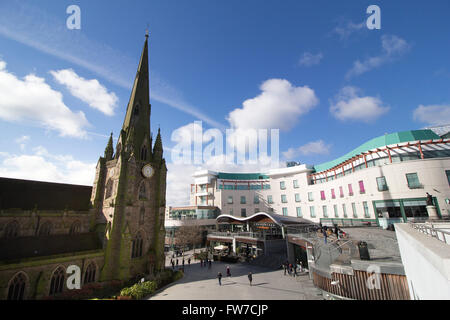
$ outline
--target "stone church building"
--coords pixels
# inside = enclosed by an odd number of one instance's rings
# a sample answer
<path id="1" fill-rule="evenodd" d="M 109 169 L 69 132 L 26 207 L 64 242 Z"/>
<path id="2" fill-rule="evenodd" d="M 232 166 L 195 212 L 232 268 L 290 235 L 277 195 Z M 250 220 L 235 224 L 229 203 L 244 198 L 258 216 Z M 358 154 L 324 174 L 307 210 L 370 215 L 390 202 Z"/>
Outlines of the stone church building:
<path id="1" fill-rule="evenodd" d="M 73 264 L 81 269 L 81 286 L 95 282 L 107 283 L 111 281 L 137 279 L 143 276 L 156 273 L 164 267 L 164 216 L 167 168 L 163 156 L 163 148 L 159 130 L 153 144 L 150 126 L 151 107 L 149 96 L 148 34 L 144 46 L 120 135 L 114 149 L 112 134 L 109 139 L 103 156 L 98 159 L 93 187 L 0 178 L 0 299 L 18 300 L 23 299 L 38 299 L 59 294 L 67 290 L 66 281 L 69 275 L 67 268 Z"/>

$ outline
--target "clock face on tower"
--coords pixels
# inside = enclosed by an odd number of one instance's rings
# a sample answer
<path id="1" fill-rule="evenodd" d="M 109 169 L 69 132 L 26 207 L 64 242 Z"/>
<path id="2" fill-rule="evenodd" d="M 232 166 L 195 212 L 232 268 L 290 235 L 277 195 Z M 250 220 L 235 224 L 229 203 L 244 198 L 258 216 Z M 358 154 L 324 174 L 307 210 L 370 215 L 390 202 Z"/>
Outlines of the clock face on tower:
<path id="1" fill-rule="evenodd" d="M 148 178 L 152 177 L 154 173 L 154 169 L 153 168 L 150 164 L 146 164 L 142 169 L 142 173 L 144 177 Z"/>

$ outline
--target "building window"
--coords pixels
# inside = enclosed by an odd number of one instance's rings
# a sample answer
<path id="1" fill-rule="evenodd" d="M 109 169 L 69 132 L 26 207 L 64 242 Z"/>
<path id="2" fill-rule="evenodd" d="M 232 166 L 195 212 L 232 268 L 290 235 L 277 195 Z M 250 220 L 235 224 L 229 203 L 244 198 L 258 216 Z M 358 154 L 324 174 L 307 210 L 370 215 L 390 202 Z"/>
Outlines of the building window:
<path id="1" fill-rule="evenodd" d="M 333 189 L 331 189 L 331 195 L 332 199 L 335 199 L 336 198 L 335 194 L 335 190 Z"/>
<path id="2" fill-rule="evenodd" d="M 325 195 L 325 191 L 320 191 L 321 199 L 322 200 L 326 200 Z"/>
<path id="3" fill-rule="evenodd" d="M 337 219 L 339 216 L 338 212 L 338 208 L 336 204 L 332 207 L 334 207 L 334 214 Z"/>
<path id="4" fill-rule="evenodd" d="M 377 183 L 378 191 L 384 191 L 388 190 L 388 188 L 385 177 L 383 176 L 381 177 L 377 177 L 376 179 Z"/>
<path id="5" fill-rule="evenodd" d="M 40 227 L 38 235 L 41 236 L 46 236 L 50 235 L 52 230 L 52 226 L 51 222 L 46 222 Z"/>
<path id="6" fill-rule="evenodd" d="M 408 185 L 409 188 L 412 189 L 422 188 L 422 186 L 419 181 L 417 173 L 408 173 L 410 174 L 406 174 L 406 177 Z"/>
<path id="7" fill-rule="evenodd" d="M 269 204 L 273 204 L 273 200 L 272 195 L 268 195 L 267 197 L 268 201 Z"/>
<path id="8" fill-rule="evenodd" d="M 341 186 L 339 187 L 340 193 L 340 197 L 343 198 L 344 196 L 343 187 Z"/>
<path id="9" fill-rule="evenodd" d="M 348 184 L 349 196 L 353 196 L 352 184 Z"/>
<path id="10" fill-rule="evenodd" d="M 140 160 L 144 160 L 143 161 L 147 160 L 147 150 L 146 146 L 143 146 L 141 150 L 141 155 Z"/>
<path id="11" fill-rule="evenodd" d="M 91 262 L 86 269 L 84 279 L 84 284 L 95 282 L 96 268 L 95 264 L 92 262 Z"/>
<path id="12" fill-rule="evenodd" d="M 74 221 L 76 222 L 72 223 L 71 228 L 70 226 L 69 234 L 77 234 L 81 232 L 81 223 L 78 221 Z"/>
<path id="13" fill-rule="evenodd" d="M 228 196 L 227 203 L 229 204 L 233 204 L 233 197 L 232 196 Z"/>
<path id="14" fill-rule="evenodd" d="M 285 190 L 286 188 L 285 183 L 286 182 L 282 181 L 280 183 L 280 188 L 281 190 Z"/>
<path id="15" fill-rule="evenodd" d="M 314 200 L 313 197 L 313 193 L 312 192 L 308 192 L 308 199 L 309 201 L 313 201 Z"/>
<path id="16" fill-rule="evenodd" d="M 364 194 L 365 192 L 364 184 L 363 181 L 359 181 L 359 188 L 360 194 Z"/>
<path id="17" fill-rule="evenodd" d="M 355 203 L 351 203 L 352 207 L 353 214 L 353 218 L 358 218 L 357 214 L 356 207 Z"/>
<path id="18" fill-rule="evenodd" d="M 344 204 L 342 204 L 344 218 L 347 218 L 348 217 L 346 209 L 346 205 Z"/>
<path id="19" fill-rule="evenodd" d="M 22 300 L 24 299 L 24 295 L 26 283 L 26 279 L 25 275 L 21 272 L 20 272 L 11 280 L 9 285 L 8 292 L 7 300 Z"/>
<path id="20" fill-rule="evenodd" d="M 281 202 L 283 203 L 287 203 L 287 199 L 286 195 L 281 195 Z"/>
<path id="21" fill-rule="evenodd" d="M 241 208 L 241 217 L 246 217 L 247 216 L 246 213 L 246 208 Z"/>
<path id="22" fill-rule="evenodd" d="M 298 217 L 302 217 L 302 214 L 301 207 L 296 207 L 297 218 Z"/>
<path id="23" fill-rule="evenodd" d="M 130 257 L 135 258 L 140 257 L 142 256 L 143 246 L 143 241 L 142 237 L 140 233 L 138 233 L 134 239 L 132 241 L 132 256 Z"/>
<path id="24" fill-rule="evenodd" d="M 240 204 L 246 204 L 246 197 L 245 196 L 241 196 L 240 199 Z"/>
<path id="25" fill-rule="evenodd" d="M 260 200 L 259 202 L 259 197 L 260 196 L 256 195 L 254 197 L 254 204 L 259 204 Z"/>
<path id="26" fill-rule="evenodd" d="M 314 218 L 316 217 L 315 213 L 314 206 L 310 206 L 310 215 L 313 219 Z"/>
<path id="27" fill-rule="evenodd" d="M 282 210 L 282 212 L 283 216 L 287 216 L 288 214 L 288 208 L 287 207 L 283 207 Z"/>
<path id="28" fill-rule="evenodd" d="M 300 195 L 301 194 L 297 193 L 295 195 L 295 202 L 300 202 L 301 200 L 300 199 Z"/>
<path id="29" fill-rule="evenodd" d="M 54 295 L 62 292 L 65 281 L 65 272 L 63 268 L 62 267 L 58 267 L 54 272 L 51 279 L 50 286 L 50 290 L 49 295 Z"/>
<path id="30" fill-rule="evenodd" d="M 328 217 L 327 208 L 327 206 L 325 205 L 321 208 L 323 208 L 323 217 Z"/>
<path id="31" fill-rule="evenodd" d="M 145 200 L 146 198 L 146 190 L 144 181 L 143 180 L 139 188 L 139 199 L 141 200 Z"/>
<path id="32" fill-rule="evenodd" d="M 229 214 L 232 215 L 233 215 L 233 209 L 230 209 Z"/>
<path id="33" fill-rule="evenodd" d="M 18 237 L 19 233 L 19 224 L 18 222 L 14 220 L 7 224 L 7 225 L 5 228 L 4 234 L 4 238 L 9 239 Z"/>
<path id="34" fill-rule="evenodd" d="M 298 180 L 293 180 L 293 187 L 295 188 L 299 188 Z"/>
<path id="35" fill-rule="evenodd" d="M 370 215 L 368 205 L 366 201 L 363 202 L 364 214 L 365 218 L 370 218 Z"/>

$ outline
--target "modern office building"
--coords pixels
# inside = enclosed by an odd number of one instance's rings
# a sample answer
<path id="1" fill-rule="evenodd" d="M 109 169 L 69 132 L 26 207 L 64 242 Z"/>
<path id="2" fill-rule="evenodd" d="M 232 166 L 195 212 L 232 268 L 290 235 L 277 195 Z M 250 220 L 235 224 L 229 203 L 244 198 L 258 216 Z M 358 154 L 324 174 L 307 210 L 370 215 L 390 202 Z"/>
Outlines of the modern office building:
<path id="1" fill-rule="evenodd" d="M 374 138 L 337 159 L 319 165 L 295 164 L 284 168 L 273 169 L 263 173 L 228 173 L 205 170 L 194 173 L 190 197 L 191 205 L 217 206 L 222 213 L 238 217 L 246 217 L 258 212 L 264 212 L 288 216 L 302 217 L 314 222 L 333 223 L 340 225 L 355 225 L 366 224 L 379 225 L 386 228 L 390 224 L 412 220 L 437 219 L 450 216 L 450 139 L 441 137 L 431 129 L 393 133 Z M 427 192 L 432 196 L 432 204 L 427 206 Z"/>

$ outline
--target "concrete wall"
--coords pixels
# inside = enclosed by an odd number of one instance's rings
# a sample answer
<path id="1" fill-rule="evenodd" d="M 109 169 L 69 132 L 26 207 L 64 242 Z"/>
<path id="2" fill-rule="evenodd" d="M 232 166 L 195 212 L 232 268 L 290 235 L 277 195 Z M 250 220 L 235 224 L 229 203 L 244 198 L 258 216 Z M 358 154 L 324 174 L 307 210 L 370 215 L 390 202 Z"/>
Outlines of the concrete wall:
<path id="1" fill-rule="evenodd" d="M 429 300 L 433 299 L 446 300 L 450 300 L 450 245 L 436 239 L 428 235 L 422 233 L 414 229 L 409 224 L 395 224 L 396 233 L 401 256 L 408 282 L 411 298 L 415 300 Z"/>

